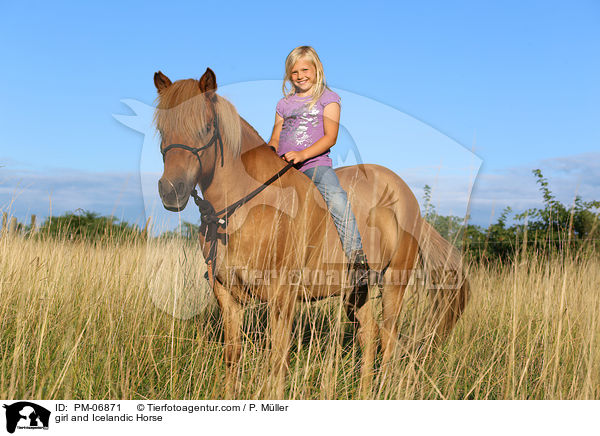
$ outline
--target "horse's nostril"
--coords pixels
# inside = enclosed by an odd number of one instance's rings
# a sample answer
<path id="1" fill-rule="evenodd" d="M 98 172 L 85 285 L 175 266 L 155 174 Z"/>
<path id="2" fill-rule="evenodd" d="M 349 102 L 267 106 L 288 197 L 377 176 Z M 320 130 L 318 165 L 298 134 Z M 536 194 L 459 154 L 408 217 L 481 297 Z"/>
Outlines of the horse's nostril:
<path id="1" fill-rule="evenodd" d="M 177 184 L 176 189 L 177 192 L 180 196 L 184 190 L 184 188 L 185 186 L 183 182 L 181 182 Z"/>
<path id="2" fill-rule="evenodd" d="M 158 183 L 158 187 L 159 195 L 161 195 L 161 197 L 164 193 L 164 189 L 162 180 L 159 180 Z"/>

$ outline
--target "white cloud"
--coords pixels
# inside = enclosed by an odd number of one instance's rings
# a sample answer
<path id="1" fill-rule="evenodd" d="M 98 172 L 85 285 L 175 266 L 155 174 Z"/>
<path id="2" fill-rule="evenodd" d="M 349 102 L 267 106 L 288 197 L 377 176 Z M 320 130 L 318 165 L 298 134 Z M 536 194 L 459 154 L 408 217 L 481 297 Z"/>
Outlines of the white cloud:
<path id="1" fill-rule="evenodd" d="M 31 214 L 35 214 L 42 218 L 50 215 L 60 215 L 66 212 L 81 209 L 89 210 L 133 222 L 142 221 L 144 212 L 138 173 L 95 173 L 66 169 L 57 169 L 45 172 L 10 170 L 1 169 L 0 174 L 0 208 L 23 221 Z"/>
<path id="2" fill-rule="evenodd" d="M 516 212 L 520 212 L 530 208 L 543 206 L 543 198 L 532 170 L 540 169 L 543 175 L 548 181 L 550 190 L 560 202 L 566 205 L 571 205 L 576 195 L 580 196 L 584 201 L 599 200 L 598 189 L 600 185 L 600 153 L 586 153 L 582 154 L 543 159 L 528 164 L 487 173 L 484 166 L 476 182 L 472 197 L 471 208 L 472 221 L 477 224 L 486 225 L 490 222 L 490 217 L 494 209 L 494 223 L 504 207 L 509 206 Z"/>
<path id="3" fill-rule="evenodd" d="M 2 168 L 0 172 L 0 208 L 25 221 L 33 212 L 41 218 L 50 214 L 57 215 L 78 209 L 85 209 L 139 223 L 144 222 L 146 216 L 153 216 L 156 225 L 161 229 L 174 227 L 181 220 L 196 222 L 199 214 L 191 201 L 181 215 L 165 211 L 160 203 L 156 187 L 157 173 L 95 173 L 66 169 L 44 172 L 9 170 Z M 505 207 L 510 205 L 515 212 L 543 205 L 541 193 L 531 170 L 539 168 L 549 181 L 549 188 L 561 202 L 569 206 L 577 194 L 585 200 L 599 200 L 598 189 L 600 185 L 600 153 L 588 153 L 541 160 L 525 165 L 487 173 L 484 166 L 476 180 L 471 198 L 471 222 L 485 226 L 495 221 Z M 420 204 L 423 199 L 423 187 L 427 184 L 432 187 L 432 201 L 439 213 L 462 216 L 470 182 L 463 177 L 454 177 L 447 175 L 435 175 L 435 171 L 415 169 L 401 175 L 413 189 Z"/>

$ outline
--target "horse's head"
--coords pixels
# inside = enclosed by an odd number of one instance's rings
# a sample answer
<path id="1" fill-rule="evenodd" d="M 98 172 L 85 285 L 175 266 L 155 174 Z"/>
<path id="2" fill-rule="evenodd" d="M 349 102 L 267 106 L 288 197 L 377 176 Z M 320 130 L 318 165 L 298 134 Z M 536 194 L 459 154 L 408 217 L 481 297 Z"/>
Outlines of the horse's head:
<path id="1" fill-rule="evenodd" d="M 173 82 L 160 71 L 154 74 L 154 82 L 158 92 L 157 107 L 155 115 L 156 126 L 161 136 L 161 151 L 164 161 L 164 172 L 158 183 L 159 194 L 165 208 L 171 211 L 179 211 L 185 208 L 190 195 L 196 184 L 205 187 L 209 185 L 213 177 L 216 165 L 221 165 L 223 157 L 223 139 L 226 144 L 233 142 L 224 134 L 221 140 L 222 126 L 216 120 L 221 119 L 224 105 L 232 106 L 216 95 L 216 77 L 212 70 L 208 69 L 199 80 L 190 79 Z"/>

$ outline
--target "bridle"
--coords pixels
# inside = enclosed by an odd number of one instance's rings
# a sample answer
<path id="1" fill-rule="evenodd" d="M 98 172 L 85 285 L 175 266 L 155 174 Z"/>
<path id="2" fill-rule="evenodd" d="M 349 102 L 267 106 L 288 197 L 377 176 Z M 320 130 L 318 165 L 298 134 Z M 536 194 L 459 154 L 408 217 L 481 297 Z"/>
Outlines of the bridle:
<path id="1" fill-rule="evenodd" d="M 209 148 L 214 145 L 216 148 L 217 142 L 220 148 L 221 156 L 221 168 L 224 164 L 223 145 L 223 141 L 220 132 L 218 124 L 218 119 L 215 114 L 213 121 L 213 130 L 214 130 L 212 138 L 208 142 L 207 144 L 201 147 L 194 148 L 184 144 L 174 143 L 169 145 L 163 149 L 161 151 L 163 158 L 163 163 L 165 160 L 167 152 L 173 149 L 179 148 L 190 152 L 195 155 L 198 160 L 200 167 L 200 173 L 202 173 L 202 164 L 199 153 L 204 150 Z M 217 153 L 215 153 L 215 165 L 217 158 Z"/>
<path id="2" fill-rule="evenodd" d="M 200 197 L 194 187 L 191 193 L 195 203 L 198 206 L 201 217 L 200 233 L 205 237 L 205 243 L 209 244 L 208 254 L 205 259 L 207 266 L 207 277 L 211 286 L 214 287 L 215 265 L 217 250 L 217 243 L 219 240 L 225 245 L 228 241 L 228 237 L 227 233 L 218 233 L 219 227 L 226 229 L 229 215 L 230 216 L 241 206 L 252 199 L 294 166 L 293 162 L 289 162 L 288 164 L 260 186 L 236 202 L 229 205 L 217 213 L 212 204 L 207 200 Z M 200 152 L 218 144 L 221 154 L 221 168 L 224 165 L 223 142 L 220 132 L 216 114 L 213 121 L 213 126 L 214 132 L 212 137 L 206 145 L 196 148 L 177 143 L 171 144 L 161 150 L 164 162 L 168 151 L 178 148 L 188 151 L 195 155 L 198 160 L 200 167 L 200 174 L 202 174 L 202 163 L 200 157 Z M 214 169 L 216 169 L 217 156 L 218 150 L 215 150 L 215 165 L 211 178 L 211 182 L 214 175 Z"/>

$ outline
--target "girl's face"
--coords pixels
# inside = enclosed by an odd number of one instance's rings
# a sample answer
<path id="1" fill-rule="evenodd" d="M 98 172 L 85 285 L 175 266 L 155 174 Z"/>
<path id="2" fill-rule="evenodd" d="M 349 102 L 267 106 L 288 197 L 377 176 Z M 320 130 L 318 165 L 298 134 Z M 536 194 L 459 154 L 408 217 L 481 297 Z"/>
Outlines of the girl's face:
<path id="1" fill-rule="evenodd" d="M 316 80 L 316 70 L 312 62 L 301 58 L 293 65 L 290 78 L 296 90 L 296 94 L 302 96 L 309 95 L 311 92 Z"/>

